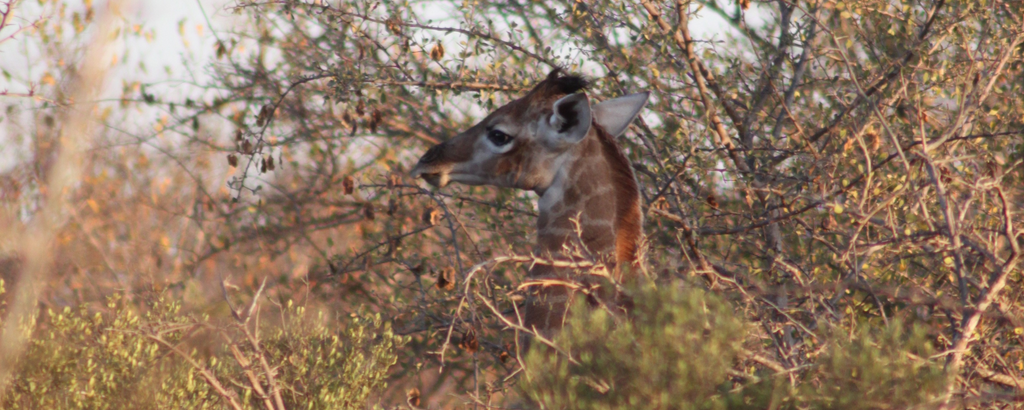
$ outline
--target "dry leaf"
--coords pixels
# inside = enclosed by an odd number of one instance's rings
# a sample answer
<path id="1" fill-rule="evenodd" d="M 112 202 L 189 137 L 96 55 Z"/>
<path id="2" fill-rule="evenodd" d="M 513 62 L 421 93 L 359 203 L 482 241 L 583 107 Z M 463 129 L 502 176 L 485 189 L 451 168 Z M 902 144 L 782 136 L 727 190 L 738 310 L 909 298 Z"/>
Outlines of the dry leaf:
<path id="1" fill-rule="evenodd" d="M 875 153 L 879 148 L 881 143 L 881 139 L 877 133 L 873 132 L 868 132 L 865 136 L 869 151 L 869 153 Z"/>
<path id="2" fill-rule="evenodd" d="M 472 353 L 477 351 L 479 348 L 479 342 L 476 336 L 474 328 L 470 328 L 463 336 L 459 344 L 459 347 Z"/>
<path id="3" fill-rule="evenodd" d="M 706 201 L 707 203 L 711 208 L 715 210 L 719 209 L 719 205 L 714 195 L 710 193 L 707 197 Z"/>
<path id="4" fill-rule="evenodd" d="M 430 225 L 431 226 L 435 226 L 439 224 L 442 216 L 442 213 L 440 209 L 435 207 L 430 207 L 424 211 L 422 217 L 422 221 Z"/>
<path id="5" fill-rule="evenodd" d="M 419 407 L 421 403 L 421 397 L 420 392 L 418 388 L 413 388 L 407 392 L 407 402 L 410 406 L 415 407 Z"/>
<path id="6" fill-rule="evenodd" d="M 669 203 L 665 197 L 659 197 L 651 206 L 656 209 L 659 210 L 663 211 L 667 211 L 669 207 Z"/>
<path id="7" fill-rule="evenodd" d="M 823 231 L 830 231 L 834 229 L 838 225 L 835 217 L 831 214 L 830 214 L 823 218 L 821 223 L 821 227 Z"/>
<path id="8" fill-rule="evenodd" d="M 449 266 L 444 268 L 440 273 L 439 271 L 437 279 L 436 287 L 441 290 L 453 290 L 455 286 L 455 269 Z"/>

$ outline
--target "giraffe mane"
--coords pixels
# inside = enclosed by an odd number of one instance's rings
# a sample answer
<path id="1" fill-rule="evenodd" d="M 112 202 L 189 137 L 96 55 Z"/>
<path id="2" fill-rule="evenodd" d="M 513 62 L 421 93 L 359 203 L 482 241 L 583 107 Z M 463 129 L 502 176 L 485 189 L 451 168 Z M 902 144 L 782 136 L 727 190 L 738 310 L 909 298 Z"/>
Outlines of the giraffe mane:
<path id="1" fill-rule="evenodd" d="M 580 75 L 572 74 L 562 75 L 563 69 L 559 67 L 555 67 L 548 75 L 544 82 L 555 88 L 559 92 L 563 94 L 572 94 L 584 89 L 590 85 L 588 80 L 584 77 Z"/>
<path id="2" fill-rule="evenodd" d="M 598 124 L 594 122 L 592 127 L 595 129 L 604 154 L 612 168 L 612 182 L 616 195 L 616 220 L 614 221 L 616 233 L 615 244 L 615 258 L 618 263 L 628 262 L 632 263 L 637 262 L 640 243 L 642 236 L 643 217 L 640 206 L 640 196 L 639 189 L 631 163 L 612 136 Z"/>

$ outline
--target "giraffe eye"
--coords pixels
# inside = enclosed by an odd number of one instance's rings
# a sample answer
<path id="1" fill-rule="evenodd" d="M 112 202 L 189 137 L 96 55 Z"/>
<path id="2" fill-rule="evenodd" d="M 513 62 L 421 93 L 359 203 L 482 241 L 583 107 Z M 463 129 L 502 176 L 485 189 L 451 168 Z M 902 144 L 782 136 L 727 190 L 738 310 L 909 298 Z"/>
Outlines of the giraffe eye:
<path id="1" fill-rule="evenodd" d="M 505 145 L 509 143 L 513 140 L 513 137 L 501 131 L 496 129 L 491 129 L 488 133 L 487 137 L 495 146 L 500 147 Z"/>

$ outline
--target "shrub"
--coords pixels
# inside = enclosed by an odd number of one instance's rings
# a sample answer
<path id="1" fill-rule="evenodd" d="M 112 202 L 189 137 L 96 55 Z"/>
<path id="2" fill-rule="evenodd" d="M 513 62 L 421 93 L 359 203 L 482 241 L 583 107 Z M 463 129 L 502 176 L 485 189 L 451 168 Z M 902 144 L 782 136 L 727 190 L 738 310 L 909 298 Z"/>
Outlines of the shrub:
<path id="1" fill-rule="evenodd" d="M 180 303 L 163 298 L 149 305 L 149 311 L 139 314 L 116 296 L 108 301 L 108 313 L 92 313 L 84 307 L 43 313 L 27 351 L 19 360 L 12 384 L 0 401 L 0 407 L 7 409 L 77 408 L 104 409 L 186 408 L 191 409 L 266 408 L 266 402 L 279 400 L 286 408 L 363 409 L 370 407 L 372 396 L 386 387 L 387 371 L 398 360 L 394 349 L 405 343 L 378 316 L 353 316 L 342 333 L 329 328 L 322 312 L 312 318 L 300 307 L 285 307 L 280 325 L 257 325 L 244 322 L 217 324 L 207 318 L 184 314 Z"/>
<path id="2" fill-rule="evenodd" d="M 788 372 L 759 371 L 744 362 L 742 343 L 754 329 L 746 327 L 731 305 L 704 291 L 647 287 L 633 296 L 637 307 L 627 320 L 579 305 L 574 308 L 566 328 L 554 341 L 559 350 L 535 341 L 525 359 L 524 374 L 519 385 L 524 397 L 543 409 L 611 409 L 634 408 L 678 409 L 901 409 L 935 407 L 948 382 L 942 367 L 929 359 L 934 352 L 925 329 L 895 321 L 884 327 L 861 326 L 857 332 L 823 331 L 816 343 L 821 353 L 813 365 Z"/>
<path id="3" fill-rule="evenodd" d="M 718 387 L 726 381 L 727 373 L 738 354 L 743 333 L 743 324 L 733 313 L 732 306 L 699 290 L 645 288 L 634 296 L 635 308 L 628 320 L 621 320 L 602 310 L 592 311 L 581 306 L 574 308 L 567 328 L 556 338 L 556 343 L 573 357 L 574 363 L 544 344 L 534 343 L 527 357 L 521 387 L 523 394 L 544 408 L 557 409 L 686 408 L 709 408 L 722 400 Z"/>

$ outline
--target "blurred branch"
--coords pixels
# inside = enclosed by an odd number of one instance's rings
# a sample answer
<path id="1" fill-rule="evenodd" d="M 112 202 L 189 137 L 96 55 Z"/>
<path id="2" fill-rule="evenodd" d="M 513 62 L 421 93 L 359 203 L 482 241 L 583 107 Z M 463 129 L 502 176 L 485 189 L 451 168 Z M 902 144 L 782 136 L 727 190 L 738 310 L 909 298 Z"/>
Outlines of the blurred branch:
<path id="1" fill-rule="evenodd" d="M 40 101 L 44 101 L 59 107 L 63 107 L 68 105 L 42 96 L 35 93 L 34 89 L 26 93 L 15 93 L 4 90 L 0 91 L 0 97 L 28 98 L 34 99 Z"/>
<path id="2" fill-rule="evenodd" d="M 234 393 L 224 387 L 210 370 L 186 353 L 181 351 L 177 346 L 173 345 L 157 335 L 147 334 L 146 337 L 162 346 L 189 363 L 218 394 L 232 409 L 239 410 L 243 408 L 238 402 Z"/>
<path id="3" fill-rule="evenodd" d="M 23 326 L 33 323 L 40 292 L 45 287 L 53 266 L 55 246 L 54 240 L 67 219 L 67 202 L 82 176 L 82 167 L 85 142 L 91 137 L 93 107 L 75 106 L 64 110 L 65 119 L 58 142 L 60 150 L 44 185 L 39 190 L 47 193 L 45 202 L 31 218 L 30 225 L 20 241 L 26 261 L 14 293 L 15 297 L 3 326 L 3 332 L 0 336 L 0 394 L 6 391 L 10 383 L 14 365 L 24 351 L 32 329 L 27 330 Z M 102 87 L 107 73 L 107 52 L 119 26 L 115 21 L 123 6 L 121 1 L 114 0 L 107 4 L 107 9 L 97 23 L 98 30 L 87 48 L 72 89 L 70 101 L 93 101 Z M 10 16 L 13 3 L 8 3 L 8 8 L 4 15 L 5 22 Z"/>

